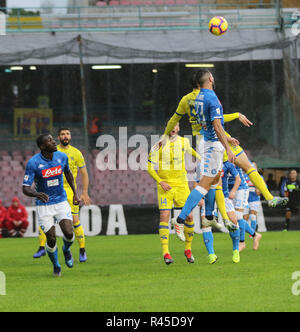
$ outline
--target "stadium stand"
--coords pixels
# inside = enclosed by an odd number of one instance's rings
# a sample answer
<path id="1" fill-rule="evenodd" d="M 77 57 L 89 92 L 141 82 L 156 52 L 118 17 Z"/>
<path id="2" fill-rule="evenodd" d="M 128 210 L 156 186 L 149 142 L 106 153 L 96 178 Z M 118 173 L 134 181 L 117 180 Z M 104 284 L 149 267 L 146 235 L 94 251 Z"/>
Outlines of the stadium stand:
<path id="1" fill-rule="evenodd" d="M 156 184 L 150 176 L 147 171 L 141 170 L 136 171 L 132 170 L 109 170 L 101 171 L 97 168 L 96 161 L 99 150 L 95 149 L 88 153 L 84 153 L 88 166 L 91 180 L 90 189 L 90 193 L 94 204 L 99 205 L 107 205 L 107 201 L 111 204 L 131 204 L 135 205 L 148 204 L 155 204 L 157 199 L 156 194 Z M 0 151 L 0 180 L 3 185 L 0 189 L 0 198 L 2 199 L 4 206 L 8 206 L 14 196 L 22 197 L 22 202 L 29 207 L 34 202 L 29 198 L 22 196 L 21 192 L 22 182 L 26 165 L 28 161 L 37 151 L 29 151 L 15 151 L 10 154 L 6 151 Z M 79 177 L 79 190 L 81 189 L 80 176 Z M 192 168 L 188 163 L 187 168 Z"/>
<path id="2" fill-rule="evenodd" d="M 113 171 L 109 170 L 103 171 L 99 171 L 96 166 L 96 157 L 100 150 L 92 150 L 92 152 L 85 155 L 89 167 L 91 182 L 90 193 L 94 204 L 101 205 L 107 205 L 107 201 L 111 204 L 132 204 L 136 205 L 145 204 L 156 204 L 156 185 L 153 180 L 149 176 L 147 171 L 134 171 L 130 170 L 124 171 Z M 14 196 L 22 197 L 22 203 L 27 206 L 31 206 L 34 202 L 29 198 L 25 197 L 21 193 L 22 182 L 26 165 L 28 161 L 37 151 L 15 151 L 11 154 L 6 151 L 0 151 L 0 180 L 2 184 L 0 191 L 0 196 L 4 206 L 8 206 Z M 79 182 L 79 189 L 81 188 Z"/>
<path id="3" fill-rule="evenodd" d="M 245 78 L 250 81 L 253 74 L 263 72 L 267 78 L 259 77 L 259 89 L 267 103 L 263 111 L 257 108 L 253 98 L 246 99 L 247 107 L 239 102 L 237 110 L 253 111 L 257 118 L 268 111 L 277 112 L 284 108 L 285 112 L 274 126 L 274 131 L 263 122 L 258 139 L 265 140 L 259 151 L 265 161 L 268 155 L 271 164 L 279 160 L 276 149 L 276 135 L 284 126 L 294 136 L 293 143 L 295 147 L 290 148 L 289 154 L 281 156 L 281 163 L 285 160 L 294 161 L 294 155 L 299 156 L 297 144 L 299 132 L 296 120 L 299 116 L 299 103 L 297 90 L 292 90 L 294 79 L 292 75 L 297 67 L 292 55 L 297 46 L 296 41 L 291 37 L 287 44 L 284 38 L 277 40 L 280 26 L 273 0 L 237 0 L 229 5 L 227 0 L 201 1 L 203 12 L 197 11 L 199 0 L 112 0 L 108 2 L 98 1 L 93 2 L 94 7 L 82 8 L 82 12 L 71 8 L 65 14 L 49 13 L 41 13 L 43 28 L 36 26 L 37 33 L 30 37 L 30 30 L 27 36 L 15 33 L 13 26 L 21 33 L 26 24 L 32 27 L 32 22 L 12 22 L 8 27 L 8 34 L 3 40 L 3 51 L 0 56 L 4 65 L 19 62 L 38 65 L 44 64 L 44 76 L 39 76 L 38 81 L 43 80 L 43 90 L 51 92 L 50 79 L 62 71 L 51 72 L 53 65 L 70 65 L 79 64 L 77 39 L 78 31 L 95 32 L 103 28 L 121 30 L 125 35 L 109 34 L 108 38 L 103 34 L 82 35 L 84 43 L 86 63 L 108 63 L 117 62 L 139 64 L 140 61 L 159 64 L 169 62 L 178 63 L 178 67 L 171 68 L 171 72 L 177 70 L 177 78 L 165 77 L 164 81 L 171 80 L 178 84 L 171 87 L 174 100 L 157 100 L 149 113 L 134 107 L 141 104 L 140 100 L 131 101 L 136 89 L 141 95 L 147 88 L 143 86 L 145 79 L 136 81 L 133 67 L 124 67 L 124 74 L 104 74 L 99 81 L 95 73 L 87 73 L 87 88 L 90 100 L 89 112 L 94 104 L 100 105 L 98 110 L 107 115 L 102 124 L 103 133 L 114 135 L 117 127 L 122 125 L 132 128 L 133 134 L 145 131 L 137 129 L 137 122 L 143 128 L 150 127 L 150 132 L 158 132 L 156 125 L 158 117 L 153 110 L 159 110 L 162 103 L 164 111 L 160 120 L 164 123 L 166 113 L 174 107 L 176 98 L 183 94 L 181 81 L 187 81 L 184 68 L 178 73 L 179 61 L 207 61 L 205 46 L 211 36 L 206 31 L 209 17 L 226 9 L 226 15 L 231 25 L 232 33 L 215 42 L 213 50 L 209 55 L 209 61 L 224 62 L 217 69 L 230 80 L 225 70 L 235 61 L 241 61 L 251 68 L 251 74 Z M 91 178 L 91 196 L 95 204 L 103 205 L 109 203 L 132 204 L 156 203 L 155 184 L 145 171 L 99 171 L 96 166 L 97 149 L 85 153 Z M 0 188 L 0 197 L 7 206 L 13 197 L 20 194 L 25 165 L 35 152 L 34 148 L 23 148 L 26 144 L 13 139 L 12 122 L 3 124 L 10 109 L 6 104 L 3 108 L 1 128 L 1 143 L 8 149 L 0 152 L 0 179 L 4 185 Z M 75 68 L 72 77 L 64 66 L 62 96 L 53 107 L 56 122 L 71 123 L 71 127 L 78 126 L 80 132 L 74 132 L 74 136 L 82 135 L 80 98 L 75 99 L 78 107 L 70 106 L 67 110 L 66 105 L 73 99 L 72 91 L 78 78 Z M 148 81 L 155 100 L 158 94 L 164 73 L 170 71 L 169 67 L 161 65 L 156 78 L 149 76 Z M 283 0 L 283 6 L 290 9 L 281 11 L 283 20 L 292 24 L 289 20 L 294 8 L 299 7 L 299 0 Z M 115 79 L 122 85 L 120 90 L 124 90 L 126 97 L 116 103 L 111 88 Z M 106 98 L 101 101 L 98 91 L 96 96 L 92 95 L 92 87 L 100 82 Z M 137 33 L 143 28 L 157 28 L 155 40 L 151 33 L 140 38 Z M 277 82 L 272 89 L 280 93 L 272 99 L 270 79 L 272 72 L 267 68 L 272 68 Z M 236 107 L 235 98 L 228 98 L 229 91 L 224 90 L 225 101 L 234 111 Z M 32 78 L 30 71 L 27 67 L 17 80 L 21 82 L 20 77 L 24 74 L 24 84 Z M 282 64 L 275 62 L 282 58 L 281 50 L 290 47 L 290 54 L 286 54 Z M 283 97 L 284 88 L 280 83 L 283 79 L 282 71 L 286 76 L 288 90 Z M 200 41 L 185 48 L 178 47 L 186 40 Z M 250 91 L 244 92 L 241 88 L 241 95 L 256 96 L 250 85 Z M 64 29 L 71 29 L 75 33 L 63 38 Z M 32 200 L 24 197 L 24 205 L 33 205 Z M 135 28 L 136 34 L 126 34 L 127 29 Z M 237 57 L 247 52 L 252 55 L 241 59 Z M 262 69 L 258 60 L 262 61 L 269 60 Z M 227 85 L 234 88 L 234 77 Z M 286 140 L 279 140 L 283 147 L 287 146 Z M 206 3 L 211 5 L 210 10 L 205 10 Z M 151 119 L 146 118 L 151 112 L 154 112 Z M 48 34 L 48 29 L 59 33 Z M 126 112 L 121 114 L 121 103 Z M 103 58 L 98 59 L 95 55 L 102 54 Z M 27 105 L 20 103 L 20 107 L 32 107 Z M 178 33 L 174 34 L 172 30 L 179 28 Z M 245 66 L 239 66 L 239 70 L 243 71 Z M 152 67 L 144 70 L 151 73 Z M 267 55 L 261 56 L 265 48 Z M 235 70 L 230 69 L 232 78 Z M 52 100 L 58 96 L 52 93 Z M 3 80 L 6 86 L 7 75 Z M 252 29 L 245 32 L 240 29 Z M 117 52 L 118 58 L 112 58 Z M 249 137 L 242 137 L 244 142 Z M 171 30 L 165 33 L 164 28 Z M 147 40 L 146 48 L 143 39 Z M 259 144 L 251 145 L 260 148 Z M 78 84 L 75 89 L 80 90 Z M 192 29 L 186 32 L 185 28 Z M 279 151 L 288 151 L 284 148 Z M 24 92 L 22 87 L 20 95 Z"/>

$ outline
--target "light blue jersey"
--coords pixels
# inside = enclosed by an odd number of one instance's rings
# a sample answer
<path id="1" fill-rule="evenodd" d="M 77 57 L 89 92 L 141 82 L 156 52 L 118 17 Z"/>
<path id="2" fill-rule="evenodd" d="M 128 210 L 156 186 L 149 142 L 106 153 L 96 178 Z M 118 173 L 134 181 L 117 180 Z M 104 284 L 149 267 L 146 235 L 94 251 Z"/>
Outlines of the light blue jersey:
<path id="1" fill-rule="evenodd" d="M 201 89 L 195 101 L 195 109 L 197 122 L 202 125 L 202 129 L 200 132 L 203 136 L 205 141 L 219 141 L 213 126 L 213 121 L 217 119 L 221 119 L 222 126 L 224 127 L 223 107 L 222 106 L 214 91 L 209 89 Z"/>
<path id="2" fill-rule="evenodd" d="M 239 174 L 238 170 L 236 168 L 233 164 L 228 161 L 223 164 L 222 181 L 222 187 L 223 193 L 225 198 L 228 198 L 230 190 L 229 189 L 229 182 L 228 184 L 229 179 L 233 178 L 236 179 L 236 178 Z M 232 187 L 231 188 L 232 190 Z"/>
<path id="3" fill-rule="evenodd" d="M 257 195 L 256 192 L 256 188 L 253 184 L 249 177 L 245 174 L 244 176 L 248 185 L 249 189 L 249 196 L 248 201 L 249 203 L 256 202 L 260 201 L 261 200 L 260 195 Z"/>
<path id="4" fill-rule="evenodd" d="M 238 189 L 239 190 L 243 190 L 241 189 L 247 190 L 248 188 L 248 187 L 243 171 L 237 166 L 235 166 L 235 167 L 239 174 L 241 179 L 241 183 Z M 235 181 L 235 177 L 231 176 L 228 181 L 229 189 L 231 190 L 234 185 Z"/>
<path id="5" fill-rule="evenodd" d="M 58 151 L 53 153 L 53 159 L 51 160 L 46 159 L 41 153 L 37 154 L 30 159 L 26 167 L 23 185 L 26 186 L 31 186 L 35 182 L 37 191 L 47 194 L 49 198 L 49 202 L 45 203 L 37 199 L 36 204 L 40 206 L 43 205 L 50 205 L 57 204 L 63 202 L 67 200 L 67 196 L 63 186 L 64 182 L 63 176 L 65 171 L 70 171 L 67 154 Z"/>

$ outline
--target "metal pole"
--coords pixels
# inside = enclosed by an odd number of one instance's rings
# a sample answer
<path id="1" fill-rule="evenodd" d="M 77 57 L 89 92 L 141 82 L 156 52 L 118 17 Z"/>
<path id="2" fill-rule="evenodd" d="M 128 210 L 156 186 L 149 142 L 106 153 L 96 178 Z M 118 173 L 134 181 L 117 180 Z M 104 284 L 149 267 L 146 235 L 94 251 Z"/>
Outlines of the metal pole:
<path id="1" fill-rule="evenodd" d="M 278 138 L 278 128 L 277 109 L 277 94 L 276 79 L 276 75 L 275 60 L 271 60 L 271 77 L 272 97 L 272 115 L 273 121 L 272 125 L 273 133 L 273 143 L 274 147 L 278 148 L 279 141 Z"/>
<path id="2" fill-rule="evenodd" d="M 278 24 L 281 26 L 281 9 L 282 5 L 281 0 L 276 0 L 276 8 Z"/>
<path id="3" fill-rule="evenodd" d="M 77 38 L 78 43 L 79 47 L 80 68 L 81 85 L 82 95 L 82 100 L 83 116 L 84 136 L 84 143 L 87 154 L 89 150 L 88 130 L 87 112 L 86 93 L 86 88 L 84 70 L 83 59 L 82 42 L 82 38 L 80 34 Z"/>

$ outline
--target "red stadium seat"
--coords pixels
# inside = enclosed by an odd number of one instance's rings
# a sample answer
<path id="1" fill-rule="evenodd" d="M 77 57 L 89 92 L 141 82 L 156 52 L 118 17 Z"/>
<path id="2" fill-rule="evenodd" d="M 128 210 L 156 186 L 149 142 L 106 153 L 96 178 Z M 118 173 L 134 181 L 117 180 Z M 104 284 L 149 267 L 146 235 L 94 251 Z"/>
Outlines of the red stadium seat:
<path id="1" fill-rule="evenodd" d="M 3 155 L 2 158 L 3 161 L 8 161 L 9 163 L 12 159 L 12 157 L 8 155 Z"/>
<path id="2" fill-rule="evenodd" d="M 98 1 L 96 4 L 96 6 L 102 7 L 107 6 L 107 3 L 104 1 Z"/>

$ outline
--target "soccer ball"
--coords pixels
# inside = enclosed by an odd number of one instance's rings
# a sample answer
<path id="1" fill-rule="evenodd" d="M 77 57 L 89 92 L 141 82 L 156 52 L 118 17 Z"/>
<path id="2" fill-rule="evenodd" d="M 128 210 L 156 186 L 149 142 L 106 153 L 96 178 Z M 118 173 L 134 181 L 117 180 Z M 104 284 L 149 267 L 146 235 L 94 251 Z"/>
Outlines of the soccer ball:
<path id="1" fill-rule="evenodd" d="M 217 36 L 223 35 L 228 29 L 228 23 L 225 18 L 224 18 L 220 16 L 216 16 L 212 18 L 209 23 L 209 31 L 213 34 Z"/>

